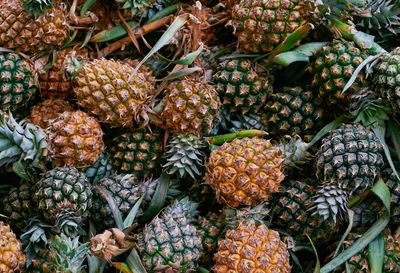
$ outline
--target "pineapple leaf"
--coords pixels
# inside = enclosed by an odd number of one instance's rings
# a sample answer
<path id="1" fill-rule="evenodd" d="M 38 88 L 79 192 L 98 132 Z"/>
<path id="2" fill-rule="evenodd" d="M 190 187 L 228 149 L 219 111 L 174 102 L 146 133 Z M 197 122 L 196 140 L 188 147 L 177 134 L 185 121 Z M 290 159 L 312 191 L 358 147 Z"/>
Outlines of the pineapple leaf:
<path id="1" fill-rule="evenodd" d="M 102 194 L 107 201 L 110 207 L 114 217 L 114 219 L 117 225 L 117 228 L 123 230 L 123 223 L 122 216 L 120 211 L 116 205 L 115 200 L 114 200 L 109 192 L 103 188 L 99 186 L 95 186 Z"/>
<path id="2" fill-rule="evenodd" d="M 146 269 L 144 267 L 138 254 L 136 249 L 134 248 L 133 247 L 126 261 L 126 262 L 131 270 L 132 268 L 132 272 L 137 273 L 147 273 Z"/>
<path id="3" fill-rule="evenodd" d="M 388 129 L 390 133 L 391 139 L 394 145 L 398 159 L 400 159 L 400 126 L 397 120 L 391 118 L 391 119 L 388 120 Z"/>
<path id="4" fill-rule="evenodd" d="M 274 57 L 273 62 L 274 60 L 274 63 L 285 66 L 287 66 L 295 62 L 309 62 L 309 56 L 306 55 L 302 53 L 294 51 L 288 51 L 290 52 L 285 52 L 278 55 Z"/>
<path id="5" fill-rule="evenodd" d="M 382 273 L 383 266 L 385 253 L 383 232 L 382 234 L 382 231 L 368 246 L 368 263 L 370 267 L 371 272 L 374 273 Z"/>
<path id="6" fill-rule="evenodd" d="M 382 202 L 385 206 L 389 214 L 390 214 L 390 208 L 391 200 L 390 191 L 388 187 L 382 179 L 375 183 L 371 190 L 373 192 L 380 198 Z"/>
<path id="7" fill-rule="evenodd" d="M 335 251 L 333 258 L 335 258 L 338 254 L 341 249 L 342 246 L 344 241 L 347 237 L 348 235 L 351 231 L 354 224 L 354 211 L 350 209 L 347 209 L 347 212 L 349 221 L 348 226 L 345 232 L 341 238 Z"/>
<path id="8" fill-rule="evenodd" d="M 381 54 L 378 54 L 374 56 L 368 56 L 356 69 L 349 80 L 348 81 L 342 91 L 341 94 L 343 94 L 352 86 L 358 75 L 365 66 L 377 59 L 380 55 Z"/>
<path id="9" fill-rule="evenodd" d="M 52 0 L 23 0 L 24 8 L 24 9 L 29 11 L 32 15 L 37 16 L 43 13 L 44 11 L 52 6 Z"/>
<path id="10" fill-rule="evenodd" d="M 199 48 L 195 51 L 190 53 L 185 56 L 184 56 L 179 60 L 175 61 L 167 58 L 161 55 L 159 55 L 161 59 L 170 63 L 184 65 L 191 65 L 200 54 L 204 48 L 204 44 L 202 43 L 201 42 Z"/>
<path id="11" fill-rule="evenodd" d="M 184 77 L 185 76 L 189 75 L 196 72 L 202 71 L 202 68 L 198 67 L 191 67 L 189 68 L 184 68 L 176 72 L 173 72 L 167 75 L 164 79 L 165 80 L 171 80 Z"/>
<path id="12" fill-rule="evenodd" d="M 181 3 L 177 3 L 172 5 L 171 5 L 159 11 L 152 16 L 145 24 L 148 24 L 153 22 L 164 17 L 174 13 L 180 8 L 182 8 L 184 5 Z"/>
<path id="13" fill-rule="evenodd" d="M 133 222 L 135 219 L 141 204 L 143 200 L 146 195 L 146 193 L 144 193 L 141 197 L 135 204 L 130 211 L 128 215 L 124 221 L 123 226 L 125 228 L 132 226 Z"/>
<path id="14" fill-rule="evenodd" d="M 101 42 L 105 42 L 116 39 L 120 38 L 126 35 L 127 33 L 125 26 L 121 25 L 119 25 L 107 30 L 105 30 L 100 32 L 93 36 L 92 37 L 90 41 L 99 43 Z M 138 23 L 134 21 L 128 21 L 127 23 L 131 29 L 135 29 L 138 25 Z"/>
<path id="15" fill-rule="evenodd" d="M 80 13 L 81 16 L 85 16 L 83 15 L 89 10 L 91 6 L 97 2 L 97 0 L 87 0 L 83 6 Z"/>

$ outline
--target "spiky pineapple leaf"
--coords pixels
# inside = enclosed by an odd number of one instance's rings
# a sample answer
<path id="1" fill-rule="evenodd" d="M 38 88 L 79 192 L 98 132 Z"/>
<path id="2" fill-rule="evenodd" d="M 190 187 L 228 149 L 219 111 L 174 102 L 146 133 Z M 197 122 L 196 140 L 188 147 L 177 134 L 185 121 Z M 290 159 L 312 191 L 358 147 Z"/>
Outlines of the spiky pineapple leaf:
<path id="1" fill-rule="evenodd" d="M 184 56 L 179 60 L 174 61 L 174 60 L 169 59 L 161 55 L 159 55 L 161 59 L 167 62 L 175 64 L 186 65 L 191 65 L 200 54 L 204 48 L 204 44 L 202 43 L 201 42 L 199 48 L 195 51 L 190 53 L 185 56 Z"/>
<path id="2" fill-rule="evenodd" d="M 335 258 L 338 254 L 341 249 L 344 242 L 348 235 L 351 231 L 354 224 L 354 216 L 355 214 L 353 210 L 349 209 L 347 209 L 348 219 L 348 224 L 347 228 L 345 232 L 342 236 L 339 242 L 337 247 L 336 248 L 333 258 Z"/>
<path id="3" fill-rule="evenodd" d="M 178 9 L 183 7 L 183 4 L 181 3 L 178 3 L 171 5 L 159 11 L 152 16 L 145 24 L 148 24 L 153 22 L 157 20 L 167 16 L 176 12 Z"/>
<path id="4" fill-rule="evenodd" d="M 123 223 L 123 227 L 126 228 L 132 226 L 133 222 L 135 219 L 139 210 L 140 206 L 142 203 L 146 195 L 146 193 L 144 193 L 141 197 L 135 204 L 130 211 L 128 215 L 124 221 Z"/>
<path id="5" fill-rule="evenodd" d="M 383 266 L 384 262 L 385 251 L 384 244 L 384 239 L 382 231 L 368 246 L 368 263 L 370 267 L 371 273 L 382 273 Z"/>
<path id="6" fill-rule="evenodd" d="M 52 6 L 52 0 L 23 0 L 24 8 L 25 10 L 29 11 L 32 15 L 37 16 L 44 12 L 44 11 Z"/>
<path id="7" fill-rule="evenodd" d="M 91 42 L 96 42 L 98 43 L 105 42 L 116 39 L 120 38 L 126 35 L 127 33 L 125 26 L 121 25 L 119 25 L 107 30 L 104 30 L 91 37 Z M 139 24 L 135 21 L 128 21 L 127 23 L 132 30 L 134 30 L 138 25 Z"/>
<path id="8" fill-rule="evenodd" d="M 81 10 L 80 15 L 83 16 L 84 16 L 85 13 L 89 10 L 91 6 L 97 2 L 97 0 L 87 0 L 84 4 Z"/>

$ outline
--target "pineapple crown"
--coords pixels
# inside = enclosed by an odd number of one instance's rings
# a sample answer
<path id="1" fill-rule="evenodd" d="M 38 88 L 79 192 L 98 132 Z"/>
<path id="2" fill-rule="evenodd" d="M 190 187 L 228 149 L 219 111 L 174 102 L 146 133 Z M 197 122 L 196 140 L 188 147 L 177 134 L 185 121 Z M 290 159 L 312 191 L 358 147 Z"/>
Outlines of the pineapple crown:
<path id="1" fill-rule="evenodd" d="M 55 236 L 55 238 L 50 241 L 50 252 L 54 255 L 55 259 L 51 259 L 50 262 L 55 270 L 56 272 L 77 273 L 83 271 L 83 263 L 90 249 L 89 242 L 83 244 L 79 242 L 79 237 L 71 238 L 63 234 L 59 236 Z"/>
<path id="2" fill-rule="evenodd" d="M 5 114 L 0 112 L 0 167 L 9 164 L 13 163 L 13 169 L 18 175 L 27 180 L 28 178 L 25 170 L 32 167 L 41 168 L 41 160 L 43 156 L 46 156 L 48 144 L 46 140 L 47 136 L 41 128 L 31 123 L 25 123 L 25 121 L 17 122 L 10 112 L 6 118 Z"/>
<path id="3" fill-rule="evenodd" d="M 338 220 L 342 221 L 347 211 L 347 205 L 349 198 L 350 192 L 343 185 L 338 183 L 334 181 L 328 181 L 320 185 L 316 190 L 312 198 L 313 200 L 313 205 L 308 210 L 312 211 L 312 215 L 320 215 L 325 220 L 332 219 L 335 224 Z"/>
<path id="4" fill-rule="evenodd" d="M 112 163 L 110 157 L 110 156 L 105 150 L 100 156 L 99 160 L 95 163 L 97 164 L 87 167 L 85 174 L 86 173 L 87 180 L 91 183 L 97 183 L 101 178 L 106 177 L 110 175 L 114 172 Z"/>
<path id="5" fill-rule="evenodd" d="M 127 10 L 133 14 L 131 15 L 137 15 L 137 14 L 145 12 L 146 9 L 152 6 L 155 1 L 156 0 L 116 0 L 120 5 L 122 8 Z"/>
<path id="6" fill-rule="evenodd" d="M 176 199 L 173 204 L 166 208 L 164 212 L 163 211 L 163 215 L 170 215 L 172 218 L 177 219 L 183 216 L 189 220 L 190 221 L 194 221 L 196 216 L 197 216 L 198 212 L 197 210 L 198 204 L 192 201 L 190 201 L 189 197 L 184 197 L 184 198 L 180 200 Z"/>
<path id="7" fill-rule="evenodd" d="M 22 0 L 22 1 L 24 5 L 24 9 L 30 12 L 32 15 L 37 16 L 44 12 L 47 9 L 52 7 L 52 0 Z"/>
<path id="8" fill-rule="evenodd" d="M 299 168 L 299 166 L 305 163 L 311 159 L 311 154 L 307 151 L 308 143 L 304 142 L 299 136 L 294 137 L 288 136 L 283 137 L 276 146 L 280 149 L 284 157 L 284 165 L 287 170 L 291 170 L 295 168 Z"/>
<path id="9" fill-rule="evenodd" d="M 186 134 L 175 134 L 171 139 L 167 146 L 168 149 L 166 153 L 167 163 L 163 167 L 167 169 L 168 174 L 172 175 L 176 173 L 179 178 L 185 178 L 189 176 L 194 179 L 202 174 L 200 170 L 204 167 L 204 162 L 205 154 L 201 151 L 206 145 L 205 141 L 201 138 L 194 135 Z"/>

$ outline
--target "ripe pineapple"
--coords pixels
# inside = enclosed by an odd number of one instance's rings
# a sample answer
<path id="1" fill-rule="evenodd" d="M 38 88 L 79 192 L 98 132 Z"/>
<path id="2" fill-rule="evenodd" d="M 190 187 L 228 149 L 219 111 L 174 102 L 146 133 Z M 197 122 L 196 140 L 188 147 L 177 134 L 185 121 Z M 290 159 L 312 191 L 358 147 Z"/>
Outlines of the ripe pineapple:
<path id="1" fill-rule="evenodd" d="M 400 272 L 400 243 L 396 234 L 392 234 L 389 228 L 385 228 L 383 232 L 384 240 L 384 248 L 385 250 L 383 268 L 383 272 L 387 273 L 392 272 Z M 348 260 L 347 263 L 349 268 L 349 272 L 356 273 L 368 273 L 372 271 L 369 265 L 368 248 L 365 248 L 355 255 Z M 344 242 L 344 247 L 345 249 L 349 247 L 359 238 L 365 233 L 366 229 L 357 229 L 350 233 Z M 331 272 L 337 273 L 347 272 L 343 265 L 334 270 Z"/>
<path id="2" fill-rule="evenodd" d="M 136 130 L 131 129 L 113 139 L 113 146 L 110 147 L 110 158 L 115 169 L 119 172 L 132 174 L 139 179 L 155 176 L 160 172 L 162 149 L 163 149 L 161 132 L 156 130 L 151 131 L 147 128 Z"/>
<path id="3" fill-rule="evenodd" d="M 65 98 L 72 97 L 74 94 L 72 84 L 70 80 L 66 76 L 66 70 L 71 62 L 70 58 L 83 59 L 87 59 L 89 56 L 88 50 L 85 48 L 68 47 L 60 50 L 56 53 L 55 60 L 50 60 L 50 66 L 47 70 L 43 69 L 39 70 L 40 96 L 47 98 L 54 98 L 52 97 Z"/>
<path id="4" fill-rule="evenodd" d="M 74 89 L 79 105 L 86 109 L 88 113 L 98 116 L 100 122 L 106 123 L 112 127 L 131 127 L 134 121 L 139 121 L 143 117 L 146 121 L 147 112 L 151 107 L 151 98 L 154 92 L 153 88 L 153 84 L 149 82 L 143 74 L 138 72 L 133 77 L 134 68 L 128 65 L 118 61 L 102 59 L 96 59 L 85 64 L 78 72 L 75 78 L 76 86 Z"/>
<path id="5" fill-rule="evenodd" d="M 217 94 L 213 86 L 202 82 L 200 79 L 196 80 L 184 79 L 184 80 L 172 82 L 168 87 L 166 91 L 166 94 L 163 99 L 163 104 L 164 108 L 161 114 L 161 116 L 165 123 L 165 127 L 169 130 L 175 133 L 187 133 L 195 135 L 206 135 L 214 128 L 219 117 L 220 102 Z"/>
<path id="6" fill-rule="evenodd" d="M 346 84 L 357 68 L 367 57 L 365 53 L 355 46 L 353 42 L 334 40 L 315 53 L 314 60 L 308 69 L 311 73 L 313 77 L 311 85 L 315 90 L 324 105 L 329 107 L 334 106 L 344 107 L 348 104 L 349 96 L 359 88 L 365 81 L 365 77 L 363 71 L 358 74 L 356 79 L 349 89 L 343 94 L 341 94 Z"/>
<path id="7" fill-rule="evenodd" d="M 251 113 L 257 113 L 264 104 L 273 91 L 273 79 L 271 75 L 264 75 L 256 70 L 253 63 L 247 59 L 226 59 L 220 61 L 217 72 L 213 76 L 213 81 L 221 98 L 223 106 L 231 112 L 238 112 L 242 114 Z"/>
<path id="8" fill-rule="evenodd" d="M 83 166 L 92 165 L 96 163 L 104 149 L 104 144 L 102 138 L 103 133 L 98 121 L 94 118 L 81 111 L 66 111 L 58 116 L 52 123 L 49 131 L 50 147 L 49 147 L 55 166 Z"/>
<path id="9" fill-rule="evenodd" d="M 316 160 L 317 176 L 323 180 L 335 180 L 343 185 L 353 193 L 359 195 L 373 185 L 383 165 L 382 146 L 375 134 L 360 124 L 343 124 L 338 128 L 333 130 L 322 140 L 322 144 L 316 155 Z"/>
<path id="10" fill-rule="evenodd" d="M 0 2 L 0 31 L 0 46 L 10 49 L 26 53 L 37 53 L 62 46 L 67 40 L 69 36 L 69 27 L 66 18 L 65 4 L 58 1 L 54 1 L 53 7 L 46 10 L 41 13 L 36 17 L 30 13 L 36 13 L 35 10 L 28 11 L 24 9 L 24 4 L 22 0 L 4 0 Z"/>
<path id="11" fill-rule="evenodd" d="M 287 135 L 293 136 L 300 135 L 304 141 L 309 142 L 313 137 L 325 124 L 324 122 L 328 112 L 324 110 L 318 99 L 313 96 L 312 92 L 307 88 L 297 86 L 295 87 L 284 87 L 279 91 L 271 95 L 265 107 L 265 118 L 264 116 L 266 131 L 272 135 L 280 137 Z"/>
<path id="12" fill-rule="evenodd" d="M 54 98 L 45 100 L 38 104 L 32 107 L 30 114 L 27 118 L 28 121 L 32 123 L 37 125 L 42 128 L 45 129 L 49 127 L 53 121 L 55 119 L 61 114 L 66 111 L 74 111 L 73 106 L 67 101 L 60 99 L 52 99 Z"/>
<path id="13" fill-rule="evenodd" d="M 57 167 L 43 174 L 42 178 L 35 186 L 34 198 L 37 203 L 37 209 L 39 214 L 50 224 L 55 225 L 57 231 L 73 237 L 83 224 L 89 213 L 92 203 L 92 193 L 90 185 L 87 180 L 85 174 L 80 172 L 75 167 Z"/>
<path id="14" fill-rule="evenodd" d="M 272 193 L 278 192 L 280 182 L 284 179 L 283 168 L 284 159 L 281 150 L 277 147 L 273 146 L 270 141 L 256 137 L 251 138 L 235 139 L 230 143 L 226 143 L 212 151 L 208 162 L 206 165 L 207 170 L 206 179 L 206 183 L 210 185 L 216 193 L 218 202 L 234 207 L 238 207 L 240 205 L 253 206 L 263 201 L 267 201 L 269 197 Z"/>
<path id="15" fill-rule="evenodd" d="M 0 253 L 0 272 L 4 273 L 23 272 L 25 263 L 25 256 L 22 250 L 22 247 L 20 242 L 12 231 L 9 226 L 0 221 L 0 246 L 1 244 Z"/>
<path id="16" fill-rule="evenodd" d="M 153 221 L 144 228 L 143 232 L 138 235 L 138 249 L 144 266 L 149 273 L 158 272 L 176 271 L 185 272 L 195 271 L 202 252 L 201 232 L 194 223 L 195 219 L 197 204 L 190 201 L 187 197 L 180 200 L 175 200 L 173 204 L 168 207 L 160 214 L 153 219 Z"/>
<path id="17" fill-rule="evenodd" d="M 0 97 L 0 110 L 7 112 L 9 110 L 13 112 L 25 105 L 29 100 L 33 98 L 37 91 L 37 87 L 35 82 L 34 71 L 33 67 L 28 60 L 25 59 L 21 56 L 15 53 L 7 53 L 5 52 L 0 54 L 0 86 L 1 90 Z M 0 5 L 0 13 L 2 12 L 1 3 Z M 0 35 L 0 41 L 1 39 L 1 33 Z"/>

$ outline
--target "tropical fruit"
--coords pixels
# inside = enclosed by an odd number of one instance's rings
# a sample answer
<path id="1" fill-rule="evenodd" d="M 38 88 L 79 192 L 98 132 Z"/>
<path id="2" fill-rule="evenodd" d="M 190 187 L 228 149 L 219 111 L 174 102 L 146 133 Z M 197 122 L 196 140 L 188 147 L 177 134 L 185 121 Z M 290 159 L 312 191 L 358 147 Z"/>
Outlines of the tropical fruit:
<path id="1" fill-rule="evenodd" d="M 9 226 L 0 221 L 0 272 L 8 273 L 17 272 L 23 272 L 25 264 L 25 256 L 22 250 L 21 242 L 17 238 L 15 234 L 12 231 Z"/>
<path id="2" fill-rule="evenodd" d="M 32 107 L 30 114 L 27 119 L 31 123 L 35 124 L 44 129 L 48 128 L 54 120 L 61 114 L 66 111 L 74 111 L 73 106 L 67 101 L 60 99 L 55 99 L 47 99 L 36 105 Z"/>
<path id="3" fill-rule="evenodd" d="M 88 167 L 85 172 L 87 178 L 90 183 L 95 184 L 101 179 L 101 178 L 110 176 L 114 171 L 112 163 L 110 157 L 109 153 L 105 150 L 100 156 L 98 161 L 93 165 Z"/>

